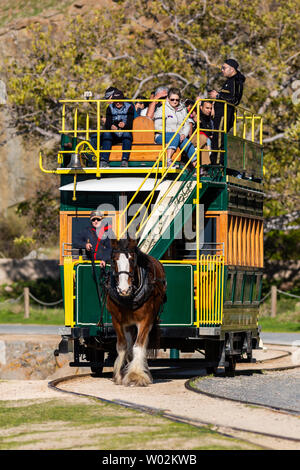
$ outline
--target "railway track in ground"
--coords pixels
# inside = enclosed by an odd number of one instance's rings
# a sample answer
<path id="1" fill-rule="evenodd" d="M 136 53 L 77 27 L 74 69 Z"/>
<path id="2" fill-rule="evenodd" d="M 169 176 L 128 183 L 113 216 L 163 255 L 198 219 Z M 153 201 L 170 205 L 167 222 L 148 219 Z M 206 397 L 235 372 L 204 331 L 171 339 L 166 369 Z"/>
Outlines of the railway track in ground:
<path id="1" fill-rule="evenodd" d="M 201 363 L 202 371 L 192 366 L 192 361 L 187 360 L 185 367 L 157 368 L 151 369 L 154 381 L 152 385 L 145 388 L 117 386 L 112 382 L 112 369 L 107 369 L 100 378 L 94 376 L 90 374 L 71 375 L 51 381 L 48 385 L 54 390 L 75 395 L 94 398 L 104 402 L 125 407 L 152 414 L 158 414 L 168 419 L 200 427 L 209 426 L 220 434 L 257 444 L 266 449 L 300 449 L 300 412 L 284 407 L 272 406 L 268 403 L 258 403 L 225 397 L 217 393 L 209 393 L 200 391 L 190 384 L 197 378 L 201 381 L 207 377 L 205 373 L 205 362 Z M 293 364 L 291 348 L 276 348 L 269 349 L 269 357 L 265 359 L 258 359 L 256 363 L 238 363 L 236 369 L 236 377 L 250 376 L 263 377 L 263 372 L 288 371 L 299 370 L 299 366 Z"/>

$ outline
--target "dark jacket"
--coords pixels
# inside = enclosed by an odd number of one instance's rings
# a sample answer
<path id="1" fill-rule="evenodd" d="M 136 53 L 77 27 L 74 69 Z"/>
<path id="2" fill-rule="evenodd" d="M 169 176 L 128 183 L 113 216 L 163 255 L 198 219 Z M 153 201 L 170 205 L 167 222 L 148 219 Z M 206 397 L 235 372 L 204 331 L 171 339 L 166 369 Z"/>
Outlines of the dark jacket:
<path id="1" fill-rule="evenodd" d="M 106 112 L 106 116 L 105 129 L 110 130 L 113 124 L 117 126 L 120 122 L 124 122 L 125 126 L 122 130 L 132 130 L 134 115 L 134 106 L 128 102 L 124 102 L 122 108 L 118 109 L 112 102 L 108 107 Z M 122 133 L 115 132 L 120 138 L 122 135 Z"/>
<path id="2" fill-rule="evenodd" d="M 214 133 L 210 131 L 213 129 L 214 129 L 214 125 L 212 117 L 210 116 L 205 115 L 200 108 L 200 129 L 208 136 L 206 137 L 212 138 L 213 134 Z M 203 129 L 207 130 L 207 132 L 203 131 Z"/>
<path id="3" fill-rule="evenodd" d="M 237 71 L 237 74 L 232 77 L 228 78 L 224 83 L 219 93 L 218 99 L 223 100 L 227 102 L 236 106 L 239 104 L 242 98 L 245 79 L 244 75 Z M 223 110 L 224 104 L 217 102 L 215 104 L 215 111 Z M 230 107 L 227 108 L 230 109 Z"/>
<path id="4" fill-rule="evenodd" d="M 93 260 L 98 260 L 109 261 L 111 257 L 111 238 L 114 238 L 114 233 L 113 233 L 111 225 L 104 219 L 102 224 L 100 226 L 97 237 L 96 229 L 91 226 L 87 228 L 78 234 L 73 244 L 74 248 L 84 248 L 88 242 L 92 244 L 92 251 L 90 252 L 93 256 Z"/>

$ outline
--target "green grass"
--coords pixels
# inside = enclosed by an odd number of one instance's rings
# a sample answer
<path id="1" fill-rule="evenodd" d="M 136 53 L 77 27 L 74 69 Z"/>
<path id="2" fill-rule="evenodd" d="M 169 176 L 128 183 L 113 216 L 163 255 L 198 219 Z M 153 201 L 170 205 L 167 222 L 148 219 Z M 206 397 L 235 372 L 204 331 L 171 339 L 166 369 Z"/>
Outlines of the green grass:
<path id="1" fill-rule="evenodd" d="M 263 332 L 283 332 L 300 333 L 300 302 L 296 299 L 289 298 L 282 295 L 278 296 L 276 317 L 271 317 L 271 304 L 269 298 L 265 303 L 261 305 L 260 310 L 259 323 L 261 326 Z"/>
<path id="2" fill-rule="evenodd" d="M 94 399 L 84 399 L 84 403 L 79 400 L 72 401 L 57 399 L 53 400 L 39 400 L 38 404 L 31 400 L 13 401 L 0 401 L 0 427 L 2 431 L 0 439 L 0 450 L 33 449 L 54 449 L 99 449 L 103 450 L 138 449 L 226 449 L 230 450 L 249 449 L 260 449 L 257 445 L 247 444 L 242 441 L 221 435 L 207 427 L 196 427 L 181 423 L 172 422 L 158 415 L 150 415 L 133 410 L 123 408 L 116 405 L 106 404 Z"/>
<path id="3" fill-rule="evenodd" d="M 62 308 L 54 308 L 38 307 L 32 304 L 30 307 L 30 313 L 28 319 L 24 319 L 24 306 L 20 303 L 16 304 L 12 304 L 11 306 L 2 306 L 0 309 L 0 323 L 5 324 L 17 323 L 20 324 L 28 324 L 51 325 L 64 325 L 64 312 Z"/>

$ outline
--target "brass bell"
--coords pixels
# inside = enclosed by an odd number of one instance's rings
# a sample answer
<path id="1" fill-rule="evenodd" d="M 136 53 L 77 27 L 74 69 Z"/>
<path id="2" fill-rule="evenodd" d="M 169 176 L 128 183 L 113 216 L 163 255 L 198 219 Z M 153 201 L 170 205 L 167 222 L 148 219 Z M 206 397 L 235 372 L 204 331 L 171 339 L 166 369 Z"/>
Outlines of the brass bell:
<path id="1" fill-rule="evenodd" d="M 70 162 L 67 167 L 67 168 L 76 169 L 80 169 L 82 168 L 81 161 L 77 153 L 73 153 L 71 156 L 71 158 Z"/>

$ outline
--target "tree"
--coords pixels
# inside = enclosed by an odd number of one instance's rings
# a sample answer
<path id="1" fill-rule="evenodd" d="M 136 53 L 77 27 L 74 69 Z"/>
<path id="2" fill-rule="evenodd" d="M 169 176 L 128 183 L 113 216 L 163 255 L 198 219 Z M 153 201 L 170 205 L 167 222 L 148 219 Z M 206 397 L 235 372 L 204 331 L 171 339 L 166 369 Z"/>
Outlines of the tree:
<path id="1" fill-rule="evenodd" d="M 190 0 L 118 0 L 110 10 L 89 12 L 85 17 L 66 18 L 67 27 L 63 34 L 54 35 L 52 30 L 42 31 L 41 27 L 32 29 L 32 49 L 25 52 L 24 62 L 14 61 L 7 65 L 6 72 L 9 102 L 20 130 L 47 138 L 51 135 L 56 135 L 60 127 L 60 98 L 81 98 L 84 90 L 91 89 L 96 97 L 102 97 L 105 89 L 112 84 L 125 91 L 128 97 L 135 97 L 141 94 L 148 96 L 154 86 L 164 83 L 179 85 L 185 96 L 193 98 L 199 94 L 204 94 L 207 87 L 217 87 L 220 80 L 220 66 L 226 57 L 234 57 L 240 64 L 246 79 L 243 106 L 264 115 L 264 126 L 266 182 L 267 193 L 266 216 L 277 216 L 291 210 L 299 210 L 299 121 L 295 118 L 299 112 L 300 82 L 300 42 L 299 38 L 300 0 L 289 0 L 285 2 L 253 0 L 214 0 L 210 2 Z"/>

